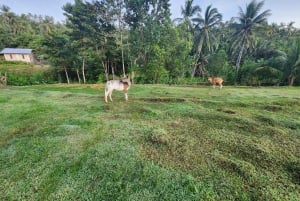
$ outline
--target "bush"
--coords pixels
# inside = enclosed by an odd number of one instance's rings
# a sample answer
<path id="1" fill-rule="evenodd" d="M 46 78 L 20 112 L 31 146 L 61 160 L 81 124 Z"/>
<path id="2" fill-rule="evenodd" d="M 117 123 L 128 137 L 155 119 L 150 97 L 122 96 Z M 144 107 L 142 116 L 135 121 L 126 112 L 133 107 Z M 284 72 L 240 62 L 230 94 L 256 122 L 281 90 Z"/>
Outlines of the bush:
<path id="1" fill-rule="evenodd" d="M 55 83 L 53 73 L 49 68 L 42 67 L 44 68 L 37 67 L 39 68 L 26 68 L 28 69 L 23 68 L 22 70 L 18 69 L 13 70 L 11 69 L 6 69 L 7 75 L 7 84 L 10 85 L 22 86 L 26 85 L 30 85 L 47 84 Z"/>
<path id="2" fill-rule="evenodd" d="M 7 84 L 10 85 L 22 86 L 29 85 L 47 84 L 54 83 L 54 80 L 52 74 L 47 72 L 43 72 L 39 71 L 41 72 L 36 72 L 32 74 L 24 73 L 11 72 L 7 73 Z"/>

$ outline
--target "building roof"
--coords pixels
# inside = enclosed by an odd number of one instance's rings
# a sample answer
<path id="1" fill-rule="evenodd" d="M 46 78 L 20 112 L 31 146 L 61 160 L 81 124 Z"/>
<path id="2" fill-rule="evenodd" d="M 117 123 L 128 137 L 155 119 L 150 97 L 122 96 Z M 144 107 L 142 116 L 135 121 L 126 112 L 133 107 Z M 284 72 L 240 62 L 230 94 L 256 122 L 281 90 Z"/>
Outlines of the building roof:
<path id="1" fill-rule="evenodd" d="M 16 48 L 4 48 L 0 53 L 1 54 L 30 54 L 32 53 L 32 49 L 28 49 Z"/>

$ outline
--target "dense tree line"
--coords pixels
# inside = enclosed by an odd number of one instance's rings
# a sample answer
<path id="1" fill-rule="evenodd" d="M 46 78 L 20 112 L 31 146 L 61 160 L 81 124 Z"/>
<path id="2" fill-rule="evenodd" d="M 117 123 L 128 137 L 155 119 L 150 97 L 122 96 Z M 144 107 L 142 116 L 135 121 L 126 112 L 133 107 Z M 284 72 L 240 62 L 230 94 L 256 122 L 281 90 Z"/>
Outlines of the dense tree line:
<path id="1" fill-rule="evenodd" d="M 66 17 L 66 22 L 55 23 L 53 17 L 28 14 L 17 15 L 10 11 L 9 7 L 1 4 L 0 23 L 0 48 L 9 47 L 24 47 L 33 49 L 38 60 L 50 63 L 55 70 L 58 79 L 68 82 L 92 83 L 130 74 L 136 83 L 185 83 L 189 81 L 203 80 L 210 76 L 222 76 L 227 82 L 252 85 L 266 84 L 300 85 L 300 30 L 294 27 L 292 22 L 285 24 L 268 24 L 268 18 L 271 14 L 270 10 L 264 8 L 264 2 L 253 0 L 244 7 L 237 8 L 237 15 L 232 17 L 230 21 L 222 21 L 222 14 L 210 4 L 207 8 L 202 8 L 191 0 L 187 0 L 181 8 L 181 18 L 171 20 L 170 5 L 169 0 L 99 0 L 91 1 L 75 0 L 73 4 L 69 3 L 63 6 L 63 11 Z"/>

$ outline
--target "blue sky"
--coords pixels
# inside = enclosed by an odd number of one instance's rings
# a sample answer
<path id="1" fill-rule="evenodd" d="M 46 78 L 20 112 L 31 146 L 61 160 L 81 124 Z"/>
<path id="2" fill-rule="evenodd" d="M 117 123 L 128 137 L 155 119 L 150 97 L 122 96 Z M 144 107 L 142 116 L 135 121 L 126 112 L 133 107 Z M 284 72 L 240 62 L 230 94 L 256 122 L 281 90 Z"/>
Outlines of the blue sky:
<path id="1" fill-rule="evenodd" d="M 263 11 L 268 9 L 271 10 L 272 15 L 268 18 L 268 22 L 271 23 L 275 22 L 275 23 L 279 24 L 282 22 L 286 24 L 293 21 L 295 22 L 294 26 L 300 29 L 300 0 L 265 0 L 264 6 L 262 9 Z M 252 0 L 194 0 L 194 5 L 200 5 L 203 14 L 207 6 L 211 4 L 213 7 L 217 8 L 219 12 L 223 15 L 223 19 L 226 21 L 231 19 L 231 17 L 238 17 L 239 7 L 245 10 L 247 4 L 249 4 Z M 185 0 L 170 0 L 171 3 L 172 15 L 180 16 L 181 8 L 185 4 Z M 261 0 L 257 0 L 258 3 Z"/>
<path id="2" fill-rule="evenodd" d="M 28 13 L 52 16 L 57 21 L 61 21 L 65 19 L 63 13 L 62 6 L 68 2 L 73 3 L 73 0 L 0 0 L 0 5 L 5 5 L 9 6 L 12 12 L 19 14 L 23 13 L 27 14 Z M 272 14 L 268 19 L 269 24 L 270 23 L 274 22 L 278 24 L 282 22 L 287 23 L 294 21 L 295 22 L 294 26 L 300 28 L 300 0 L 265 0 L 265 4 L 262 10 L 270 9 Z M 239 6 L 243 8 L 243 10 L 250 1 L 251 0 L 194 0 L 194 4 L 200 5 L 203 13 L 206 7 L 211 4 L 216 8 L 217 8 L 222 15 L 224 20 L 228 20 L 232 17 L 236 17 L 238 14 L 238 8 Z M 180 17 L 181 6 L 184 6 L 185 0 L 170 0 L 171 6 L 172 18 Z"/>

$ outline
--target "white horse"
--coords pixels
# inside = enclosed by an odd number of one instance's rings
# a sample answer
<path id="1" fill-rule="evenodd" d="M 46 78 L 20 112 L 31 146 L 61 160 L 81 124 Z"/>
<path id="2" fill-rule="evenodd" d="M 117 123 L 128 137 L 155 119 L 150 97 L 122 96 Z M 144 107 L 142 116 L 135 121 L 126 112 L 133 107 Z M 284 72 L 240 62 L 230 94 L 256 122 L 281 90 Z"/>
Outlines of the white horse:
<path id="1" fill-rule="evenodd" d="M 112 97 L 111 97 L 113 90 L 122 91 L 123 91 L 125 95 L 125 99 L 126 101 L 128 100 L 128 96 L 127 93 L 131 85 L 131 83 L 130 78 L 124 78 L 120 80 L 110 80 L 106 82 L 105 93 L 105 102 L 109 102 L 107 100 L 108 95 L 110 99 L 110 101 L 112 101 Z"/>

